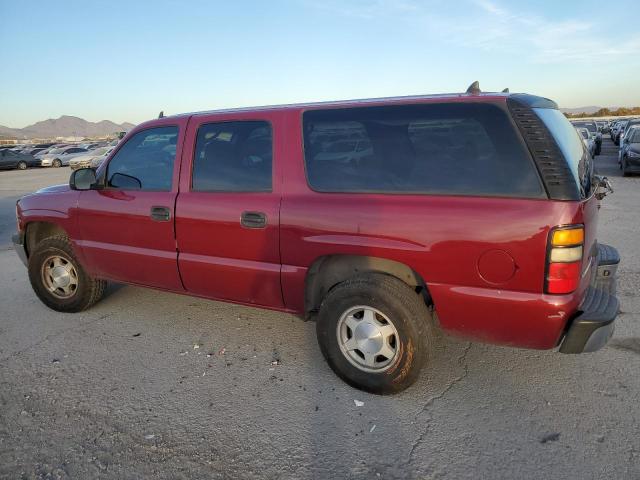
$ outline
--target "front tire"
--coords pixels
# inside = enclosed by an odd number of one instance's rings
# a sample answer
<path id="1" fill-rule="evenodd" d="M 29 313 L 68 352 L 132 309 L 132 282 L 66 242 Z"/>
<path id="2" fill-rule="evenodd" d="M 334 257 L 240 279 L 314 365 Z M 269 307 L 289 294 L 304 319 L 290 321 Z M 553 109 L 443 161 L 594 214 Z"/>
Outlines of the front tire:
<path id="1" fill-rule="evenodd" d="M 356 388 L 378 394 L 389 394 L 402 391 L 414 383 L 427 359 L 433 337 L 431 315 L 422 297 L 402 281 L 384 274 L 364 274 L 339 284 L 329 291 L 322 303 L 316 323 L 317 338 L 323 355 L 334 372 L 346 382 Z"/>
<path id="2" fill-rule="evenodd" d="M 58 168 L 62 166 L 62 164 L 61 160 L 57 159 L 54 159 L 52 163 L 52 165 L 54 168 Z"/>
<path id="3" fill-rule="evenodd" d="M 23 161 L 19 161 L 17 165 L 17 169 L 22 170 L 26 170 L 27 168 L 27 163 Z"/>
<path id="4" fill-rule="evenodd" d="M 626 177 L 630 176 L 630 172 L 628 170 L 626 158 L 623 158 L 622 163 L 622 172 L 624 177 Z"/>
<path id="5" fill-rule="evenodd" d="M 51 309 L 62 312 L 77 312 L 87 309 L 102 298 L 107 282 L 89 276 L 79 262 L 67 237 L 61 236 L 47 238 L 39 242 L 29 257 L 28 268 L 29 277 L 33 290 L 41 301 Z"/>

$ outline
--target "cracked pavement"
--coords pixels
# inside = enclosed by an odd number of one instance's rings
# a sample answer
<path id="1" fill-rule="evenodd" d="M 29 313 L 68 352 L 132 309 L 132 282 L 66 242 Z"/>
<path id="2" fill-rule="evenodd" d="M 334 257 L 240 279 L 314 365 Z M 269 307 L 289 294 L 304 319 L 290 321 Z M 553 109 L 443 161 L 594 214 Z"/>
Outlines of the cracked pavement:
<path id="1" fill-rule="evenodd" d="M 25 269 L 6 243 L 14 226 L 13 202 L 20 193 L 67 180 L 69 169 L 0 172 L 0 478 L 277 478 L 281 479 L 368 478 L 463 479 L 489 478 L 640 479 L 640 381 L 640 295 L 640 212 L 640 176 L 623 179 L 615 166 L 614 147 L 606 138 L 603 155 L 596 160 L 601 172 L 611 176 L 616 192 L 603 202 L 599 240 L 617 246 L 622 256 L 618 289 L 623 312 L 609 346 L 596 354 L 567 356 L 556 353 L 512 349 L 467 342 L 441 335 L 430 364 L 414 387 L 396 396 L 382 397 L 359 392 L 341 382 L 327 367 L 316 344 L 313 323 L 305 323 L 294 316 L 126 286 L 111 285 L 106 298 L 86 313 L 67 315 L 46 310 L 31 291 Z"/>

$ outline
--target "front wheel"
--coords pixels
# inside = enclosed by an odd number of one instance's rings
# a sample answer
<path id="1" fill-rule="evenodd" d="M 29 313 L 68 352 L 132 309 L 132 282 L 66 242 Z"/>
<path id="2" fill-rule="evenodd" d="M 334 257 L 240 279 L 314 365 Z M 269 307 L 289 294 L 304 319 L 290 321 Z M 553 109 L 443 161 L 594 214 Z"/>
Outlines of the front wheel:
<path id="1" fill-rule="evenodd" d="M 329 291 L 321 305 L 316 327 L 318 342 L 323 355 L 334 372 L 352 386 L 375 394 L 389 394 L 402 391 L 414 383 L 426 361 L 432 339 L 431 315 L 421 296 L 403 282 L 393 277 L 381 274 L 364 274 L 339 284 Z"/>
<path id="2" fill-rule="evenodd" d="M 33 290 L 42 302 L 53 310 L 64 312 L 77 312 L 87 309 L 99 300 L 103 295 L 107 282 L 89 276 L 78 261 L 68 238 L 61 236 L 55 236 L 43 240 L 39 242 L 29 257 L 28 268 L 29 277 Z"/>
<path id="3" fill-rule="evenodd" d="M 58 168 L 62 166 L 62 164 L 61 160 L 57 159 L 54 159 L 52 163 L 52 166 L 56 168 Z"/>
<path id="4" fill-rule="evenodd" d="M 628 177 L 630 174 L 630 172 L 628 170 L 627 162 L 626 158 L 623 158 L 621 166 L 623 175 L 624 177 Z"/>
<path id="5" fill-rule="evenodd" d="M 21 161 L 17 164 L 17 168 L 20 170 L 26 170 L 27 168 L 27 163 L 23 161 Z"/>
<path id="6" fill-rule="evenodd" d="M 601 144 L 599 145 L 597 145 L 595 151 L 595 155 L 600 155 L 601 153 Z"/>

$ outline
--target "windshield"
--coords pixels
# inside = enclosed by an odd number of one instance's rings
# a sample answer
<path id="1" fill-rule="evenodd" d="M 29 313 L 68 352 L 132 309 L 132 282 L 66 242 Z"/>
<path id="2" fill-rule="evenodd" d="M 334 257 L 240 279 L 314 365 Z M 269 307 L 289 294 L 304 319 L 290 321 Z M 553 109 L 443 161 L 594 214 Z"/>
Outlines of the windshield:
<path id="1" fill-rule="evenodd" d="M 555 109 L 539 108 L 533 109 L 550 131 L 563 154 L 584 198 L 590 197 L 591 191 L 591 177 L 593 170 L 593 166 L 583 141 L 574 127 L 559 110 Z M 587 128 L 586 124 L 579 127 Z"/>

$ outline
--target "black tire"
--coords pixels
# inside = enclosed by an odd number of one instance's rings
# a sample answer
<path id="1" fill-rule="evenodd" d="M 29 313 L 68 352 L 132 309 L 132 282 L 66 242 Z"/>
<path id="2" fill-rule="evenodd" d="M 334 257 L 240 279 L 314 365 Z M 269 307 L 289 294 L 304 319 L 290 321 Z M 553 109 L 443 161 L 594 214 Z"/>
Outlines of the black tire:
<path id="1" fill-rule="evenodd" d="M 595 151 L 595 155 L 597 156 L 601 154 L 601 144 L 597 144 L 596 147 Z"/>
<path id="2" fill-rule="evenodd" d="M 627 168 L 627 162 L 625 158 L 623 158 L 622 163 L 622 167 L 621 165 L 623 176 L 626 177 L 630 176 L 630 173 Z"/>
<path id="3" fill-rule="evenodd" d="M 57 159 L 54 159 L 52 163 L 52 165 L 54 168 L 58 168 L 62 166 L 62 164 L 61 160 Z"/>
<path id="4" fill-rule="evenodd" d="M 17 169 L 22 170 L 26 170 L 28 166 L 26 162 L 22 161 L 19 161 L 17 165 Z"/>
<path id="5" fill-rule="evenodd" d="M 105 281 L 90 277 L 79 262 L 67 237 L 63 236 L 56 236 L 47 238 L 38 243 L 29 257 L 28 270 L 30 282 L 34 291 L 40 300 L 51 309 L 62 312 L 80 312 L 90 307 L 103 297 L 106 285 Z M 68 298 L 61 298 L 52 293 L 46 286 L 43 273 L 44 263 L 52 256 L 61 257 L 72 265 L 77 273 L 77 288 Z"/>
<path id="6" fill-rule="evenodd" d="M 321 351 L 333 371 L 346 382 L 356 388 L 376 394 L 390 394 L 400 392 L 414 383 L 428 358 L 433 340 L 432 316 L 422 297 L 406 284 L 396 278 L 381 274 L 363 274 L 339 284 L 330 290 L 322 302 L 316 324 L 317 337 Z M 364 305 L 375 308 L 391 319 L 398 334 L 395 359 L 386 369 L 379 372 L 365 371 L 353 365 L 341 349 L 338 338 L 338 325 L 341 317 L 351 308 Z"/>

